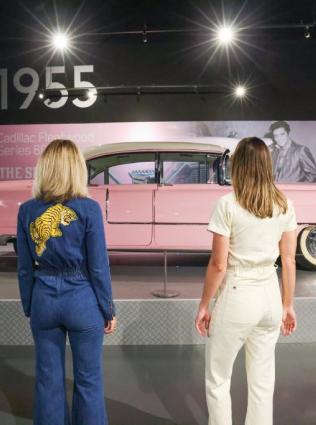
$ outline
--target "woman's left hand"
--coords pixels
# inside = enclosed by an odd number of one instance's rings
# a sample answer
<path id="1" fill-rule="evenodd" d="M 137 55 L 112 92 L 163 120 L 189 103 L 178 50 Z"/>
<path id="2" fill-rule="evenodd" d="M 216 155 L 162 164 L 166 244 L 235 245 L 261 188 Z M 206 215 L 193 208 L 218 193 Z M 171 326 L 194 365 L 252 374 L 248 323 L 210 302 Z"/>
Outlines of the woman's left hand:
<path id="1" fill-rule="evenodd" d="M 202 336 L 207 336 L 211 320 L 211 314 L 209 311 L 208 307 L 201 307 L 200 305 L 195 321 L 195 327 L 198 333 Z"/>
<path id="2" fill-rule="evenodd" d="M 117 320 L 114 316 L 113 318 L 114 319 L 107 322 L 107 326 L 104 329 L 104 333 L 107 334 L 113 333 L 115 331 L 117 324 Z"/>

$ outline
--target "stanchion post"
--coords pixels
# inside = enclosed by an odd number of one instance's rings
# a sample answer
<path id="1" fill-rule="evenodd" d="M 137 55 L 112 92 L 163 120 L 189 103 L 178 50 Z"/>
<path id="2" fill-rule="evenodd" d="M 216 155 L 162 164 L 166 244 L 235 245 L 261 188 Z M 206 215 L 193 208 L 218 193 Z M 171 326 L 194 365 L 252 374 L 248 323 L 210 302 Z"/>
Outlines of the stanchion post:
<path id="1" fill-rule="evenodd" d="M 168 278 L 167 269 L 168 266 L 167 261 L 167 254 L 168 254 L 167 250 L 163 250 L 164 260 L 164 279 L 163 290 L 155 290 L 151 293 L 156 297 L 163 298 L 171 298 L 179 296 L 180 294 L 179 292 L 172 290 L 168 290 L 167 287 Z"/>

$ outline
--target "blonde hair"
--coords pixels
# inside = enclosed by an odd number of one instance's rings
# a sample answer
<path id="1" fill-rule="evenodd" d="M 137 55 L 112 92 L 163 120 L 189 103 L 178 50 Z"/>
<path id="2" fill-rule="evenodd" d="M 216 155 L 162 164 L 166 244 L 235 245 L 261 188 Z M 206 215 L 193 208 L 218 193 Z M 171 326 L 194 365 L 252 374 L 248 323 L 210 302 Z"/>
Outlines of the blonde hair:
<path id="1" fill-rule="evenodd" d="M 37 163 L 35 171 L 35 176 L 32 189 L 33 195 L 36 199 L 41 199 L 45 201 L 52 201 L 63 202 L 76 197 L 88 197 L 87 178 L 87 169 L 83 155 L 74 142 L 70 140 L 60 140 L 56 139 L 48 144 L 41 155 Z"/>
<path id="2" fill-rule="evenodd" d="M 260 218 L 272 217 L 275 205 L 278 208 L 279 212 L 286 213 L 287 209 L 287 201 L 284 195 L 275 185 L 273 180 L 272 159 L 268 148 L 262 140 L 256 137 L 249 137 L 243 139 L 239 142 L 231 160 L 231 178 L 237 202 L 251 213 Z"/>

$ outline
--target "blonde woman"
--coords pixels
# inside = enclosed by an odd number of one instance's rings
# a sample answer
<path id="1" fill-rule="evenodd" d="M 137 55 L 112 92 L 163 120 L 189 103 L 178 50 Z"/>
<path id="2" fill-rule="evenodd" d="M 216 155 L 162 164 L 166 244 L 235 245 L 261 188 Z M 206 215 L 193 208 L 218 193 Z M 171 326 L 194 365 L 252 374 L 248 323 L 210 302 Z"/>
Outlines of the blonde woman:
<path id="1" fill-rule="evenodd" d="M 87 187 L 87 170 L 83 156 L 75 144 L 69 140 L 54 140 L 44 150 L 37 164 L 33 188 L 33 198 L 23 203 L 18 212 L 17 242 L 18 256 L 18 278 L 22 303 L 25 315 L 29 318 L 36 349 L 36 374 L 34 416 L 34 425 L 70 425 L 70 419 L 67 404 L 65 378 L 65 354 L 66 336 L 68 335 L 73 357 L 74 387 L 72 409 L 72 425 L 107 425 L 107 419 L 104 402 L 102 359 L 103 336 L 114 331 L 116 324 L 114 305 L 112 300 L 111 281 L 108 258 L 105 241 L 102 212 L 98 203 L 89 198 Z"/>
<path id="2" fill-rule="evenodd" d="M 207 335 L 206 350 L 206 395 L 209 414 L 209 425 L 232 425 L 230 386 L 233 365 L 239 349 L 245 344 L 248 390 L 248 404 L 245 425 L 271 425 L 273 421 L 273 397 L 275 374 L 274 351 L 281 327 L 284 335 L 289 335 L 296 329 L 296 320 L 293 304 L 293 296 L 295 284 L 296 220 L 292 204 L 276 187 L 273 182 L 271 157 L 268 148 L 262 140 L 252 137 L 240 141 L 232 157 L 231 172 L 233 192 L 220 198 L 215 207 L 208 228 L 213 234 L 212 255 L 206 273 L 204 288 L 196 320 L 196 328 L 201 335 Z M 275 263 L 280 253 L 282 264 L 282 297 L 281 297 Z M 220 292 L 213 312 L 209 312 L 209 304 L 220 287 Z"/>

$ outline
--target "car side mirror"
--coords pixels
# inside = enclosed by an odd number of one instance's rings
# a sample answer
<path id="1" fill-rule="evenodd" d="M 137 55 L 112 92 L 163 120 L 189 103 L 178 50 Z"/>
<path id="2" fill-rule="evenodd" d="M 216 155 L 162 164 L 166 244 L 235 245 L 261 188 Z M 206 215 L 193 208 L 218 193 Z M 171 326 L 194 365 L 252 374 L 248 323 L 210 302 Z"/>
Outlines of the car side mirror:
<path id="1" fill-rule="evenodd" d="M 220 186 L 221 185 L 230 185 L 231 183 L 230 177 L 229 156 L 230 150 L 226 149 L 222 155 L 218 158 L 217 163 L 217 180 Z"/>

